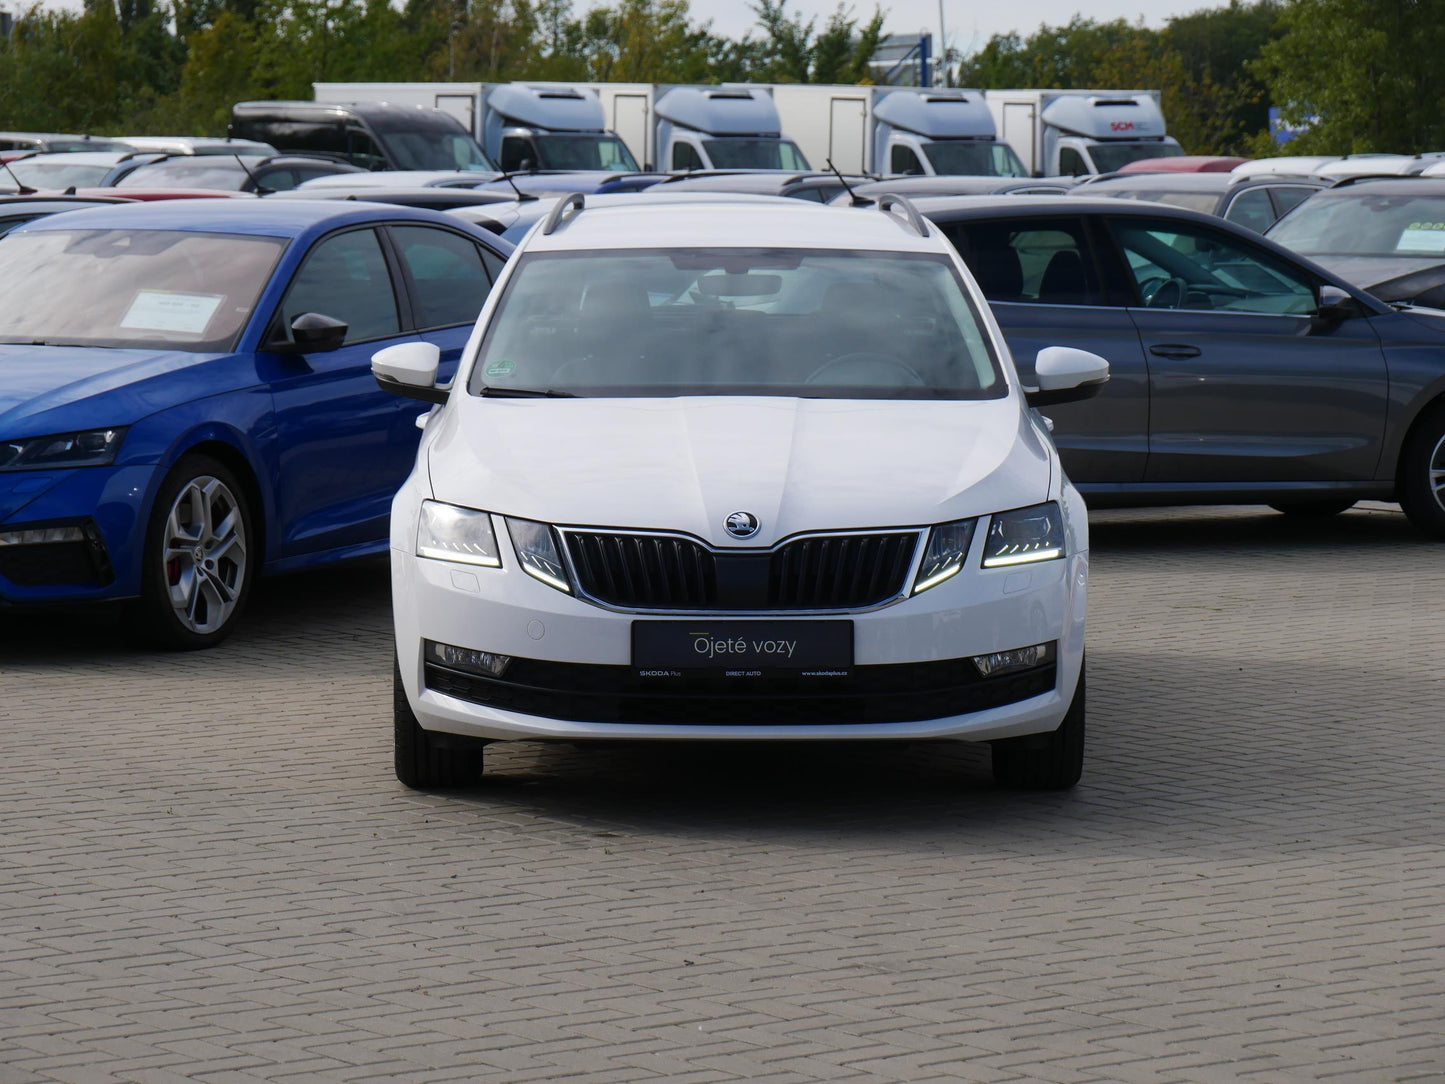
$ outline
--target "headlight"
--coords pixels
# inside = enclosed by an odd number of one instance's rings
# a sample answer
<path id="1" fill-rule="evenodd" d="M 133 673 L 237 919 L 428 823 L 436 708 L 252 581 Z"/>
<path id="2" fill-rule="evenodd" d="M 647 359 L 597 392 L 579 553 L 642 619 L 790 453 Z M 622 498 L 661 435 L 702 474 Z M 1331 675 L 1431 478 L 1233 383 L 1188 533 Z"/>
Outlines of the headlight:
<path id="1" fill-rule="evenodd" d="M 936 526 L 931 529 L 924 555 L 914 582 L 912 594 L 917 594 L 949 579 L 960 571 L 966 559 L 977 520 L 969 519 Z"/>
<path id="2" fill-rule="evenodd" d="M 0 471 L 71 468 L 108 465 L 112 463 L 126 432 L 126 428 L 109 428 L 0 442 Z"/>
<path id="3" fill-rule="evenodd" d="M 423 557 L 493 567 L 501 567 L 501 559 L 489 513 L 425 499 L 421 505 L 417 536 L 417 555 Z"/>
<path id="4" fill-rule="evenodd" d="M 508 531 L 522 568 L 526 573 L 560 591 L 571 593 L 570 583 L 557 549 L 551 528 L 547 525 L 530 521 L 507 518 Z"/>
<path id="5" fill-rule="evenodd" d="M 982 564 L 985 568 L 1004 567 L 1061 558 L 1065 551 L 1062 518 L 1057 502 L 1048 502 L 1033 506 L 992 515 L 985 542 Z"/>

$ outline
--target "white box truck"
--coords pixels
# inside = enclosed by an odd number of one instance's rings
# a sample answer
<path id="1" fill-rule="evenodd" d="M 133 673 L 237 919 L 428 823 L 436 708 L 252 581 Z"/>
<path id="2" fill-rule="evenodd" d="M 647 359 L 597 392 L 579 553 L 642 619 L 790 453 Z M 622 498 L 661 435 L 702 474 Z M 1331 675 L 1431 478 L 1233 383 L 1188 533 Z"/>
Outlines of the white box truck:
<path id="1" fill-rule="evenodd" d="M 1035 176 L 1086 175 L 1112 172 L 1137 159 L 1183 155 L 1184 151 L 1176 140 L 1166 134 L 1158 91 L 1066 90 L 986 90 L 985 97 L 1000 136 L 1014 147 L 1026 168 Z"/>
<path id="2" fill-rule="evenodd" d="M 603 103 L 596 91 L 584 85 L 518 82 L 501 84 L 471 83 L 313 83 L 313 93 L 317 102 L 336 104 L 371 102 L 427 106 L 453 115 L 471 131 L 491 160 L 504 170 L 541 169 L 637 171 L 638 161 L 614 131 L 608 129 Z"/>
<path id="3" fill-rule="evenodd" d="M 828 160 L 844 173 L 871 173 L 881 176 L 914 175 L 971 175 L 1028 176 L 1012 147 L 997 138 L 995 122 L 979 90 L 820 85 L 775 85 L 772 93 L 783 127 L 818 169 Z"/>

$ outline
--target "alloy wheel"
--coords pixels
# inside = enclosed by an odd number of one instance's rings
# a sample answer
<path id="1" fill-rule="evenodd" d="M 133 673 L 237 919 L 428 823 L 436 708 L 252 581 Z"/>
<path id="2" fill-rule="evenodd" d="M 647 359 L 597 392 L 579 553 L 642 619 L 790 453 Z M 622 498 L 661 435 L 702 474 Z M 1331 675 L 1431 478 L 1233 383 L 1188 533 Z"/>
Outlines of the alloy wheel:
<path id="1" fill-rule="evenodd" d="M 1427 480 L 1430 491 L 1435 501 L 1441 509 L 1445 511 L 1445 434 L 1440 439 L 1436 444 L 1427 463 Z"/>
<path id="2" fill-rule="evenodd" d="M 202 634 L 211 633 L 224 626 L 236 609 L 244 583 L 246 568 L 246 529 L 238 501 L 227 485 L 211 475 L 194 477 L 178 493 L 167 516 L 162 554 L 164 577 L 169 601 L 177 619 L 189 631 Z"/>

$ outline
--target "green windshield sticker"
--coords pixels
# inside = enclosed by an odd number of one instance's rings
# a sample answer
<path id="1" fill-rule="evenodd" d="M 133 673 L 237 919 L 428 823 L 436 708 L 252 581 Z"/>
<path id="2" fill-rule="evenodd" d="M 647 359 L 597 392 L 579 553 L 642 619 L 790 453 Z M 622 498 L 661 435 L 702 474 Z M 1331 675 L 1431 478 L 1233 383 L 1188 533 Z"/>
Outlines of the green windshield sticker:
<path id="1" fill-rule="evenodd" d="M 515 364 L 510 360 L 503 359 L 491 364 L 485 371 L 486 375 L 490 377 L 501 377 L 511 375 L 515 370 Z"/>

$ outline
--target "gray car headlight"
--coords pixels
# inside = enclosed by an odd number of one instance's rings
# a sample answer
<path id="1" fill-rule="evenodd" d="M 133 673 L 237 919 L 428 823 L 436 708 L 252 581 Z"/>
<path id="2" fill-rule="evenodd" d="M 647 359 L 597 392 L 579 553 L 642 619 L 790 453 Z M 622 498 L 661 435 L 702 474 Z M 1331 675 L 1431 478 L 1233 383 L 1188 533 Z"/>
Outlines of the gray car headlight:
<path id="1" fill-rule="evenodd" d="M 416 552 L 422 557 L 497 568 L 501 567 L 500 553 L 489 513 L 425 499 L 421 505 L 417 534 Z"/>
<path id="2" fill-rule="evenodd" d="M 976 525 L 976 520 L 969 519 L 935 526 L 931 529 L 911 594 L 915 595 L 947 580 L 958 573 L 966 560 Z"/>
<path id="3" fill-rule="evenodd" d="M 552 530 L 548 525 L 525 520 L 507 518 L 508 531 L 522 568 L 529 575 L 562 592 L 571 593 L 571 586 L 565 568 L 558 552 Z"/>
<path id="4" fill-rule="evenodd" d="M 982 563 L 984 568 L 1003 567 L 1057 559 L 1065 555 L 1063 523 L 1059 507 L 1055 501 L 994 514 L 991 519 L 985 541 Z"/>
<path id="5" fill-rule="evenodd" d="M 70 468 L 111 465 L 126 433 L 124 426 L 0 442 L 0 471 Z"/>

